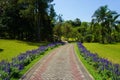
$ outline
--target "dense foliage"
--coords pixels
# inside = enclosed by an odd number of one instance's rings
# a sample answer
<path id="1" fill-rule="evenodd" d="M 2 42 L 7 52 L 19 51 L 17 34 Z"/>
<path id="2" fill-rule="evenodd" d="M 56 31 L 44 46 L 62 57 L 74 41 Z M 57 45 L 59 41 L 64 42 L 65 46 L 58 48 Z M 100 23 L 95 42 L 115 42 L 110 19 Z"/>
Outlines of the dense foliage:
<path id="1" fill-rule="evenodd" d="M 0 38 L 18 39 L 20 40 L 39 41 L 56 41 L 65 40 L 70 41 L 68 40 L 76 41 L 94 42 L 107 43 L 120 42 L 120 20 L 118 20 L 118 19 L 120 15 L 115 11 L 110 10 L 107 5 L 103 6 L 102 6 L 95 11 L 92 17 L 92 18 L 91 22 L 81 22 L 79 18 L 74 19 L 76 20 L 71 20 L 65 21 L 62 19 L 62 15 L 58 15 L 56 19 L 56 14 L 54 10 L 54 7 L 53 0 L 1 0 L 0 3 Z M 58 18 L 58 22 L 57 20 Z"/>
<path id="2" fill-rule="evenodd" d="M 5 60 L 1 61 L 0 64 L 0 80 L 11 80 L 11 78 L 19 78 L 20 76 L 20 74 L 19 74 L 21 70 L 23 70 L 25 66 L 26 66 L 32 62 L 30 61 L 32 61 L 41 55 L 45 53 L 44 52 L 50 48 L 53 48 L 59 45 L 63 44 L 64 43 L 56 42 L 58 43 L 53 43 L 49 44 L 46 46 L 41 46 L 37 49 L 29 51 L 27 51 L 24 53 L 22 53 L 16 57 L 13 58 L 11 62 L 9 62 Z"/>
<path id="3" fill-rule="evenodd" d="M 93 17 L 92 21 L 92 25 L 94 28 L 97 24 L 100 28 L 99 29 L 99 33 L 97 34 L 101 35 L 98 37 L 100 37 L 100 41 L 103 43 L 110 43 L 114 41 L 116 41 L 114 42 L 120 41 L 120 37 L 118 36 L 120 36 L 119 31 L 120 33 L 120 28 L 119 23 L 120 25 L 120 20 L 118 20 L 118 18 L 120 15 L 120 14 L 119 14 L 115 11 L 110 10 L 107 5 L 103 6 L 102 6 L 96 10 L 92 17 Z"/>
<path id="4" fill-rule="evenodd" d="M 52 39 L 52 28 L 53 28 L 56 14 L 54 10 L 54 4 L 52 4 L 53 0 L 0 0 L 0 38 L 4 38 L 15 39 L 23 40 L 36 41 L 47 40 L 51 41 Z"/>
<path id="5" fill-rule="evenodd" d="M 85 48 L 82 44 L 83 43 L 78 42 L 78 46 L 80 51 L 80 53 L 84 59 L 88 62 L 88 64 L 93 66 L 95 71 L 99 73 L 101 75 L 102 79 L 103 80 L 119 80 L 120 78 L 120 65 L 118 64 L 114 64 L 108 60 L 104 58 L 99 57 L 97 54 L 92 53 Z"/>
<path id="6" fill-rule="evenodd" d="M 84 42 L 82 41 L 87 42 L 94 42 L 107 43 L 120 42 L 120 20 L 118 20 L 118 19 L 120 15 L 120 14 L 119 14 L 115 11 L 110 10 L 106 5 L 104 6 L 102 6 L 96 10 L 92 17 L 92 18 L 91 22 L 81 22 L 80 19 L 76 18 L 75 20 L 70 20 L 62 22 L 57 23 L 54 29 L 54 34 L 58 40 L 62 39 L 62 36 L 63 38 L 64 36 L 65 40 L 79 41 Z"/>
<path id="7" fill-rule="evenodd" d="M 55 42 L 57 39 L 58 41 L 62 39 L 63 40 L 64 40 L 69 41 L 69 37 L 70 38 L 75 41 L 76 40 L 80 40 L 81 36 L 81 35 L 78 31 L 77 29 L 80 27 L 81 23 L 80 19 L 76 18 L 74 21 L 70 20 L 66 21 L 62 21 L 61 23 L 61 21 L 57 22 L 54 28 L 53 27 L 54 37 Z M 63 36 L 63 39 L 62 38 Z"/>

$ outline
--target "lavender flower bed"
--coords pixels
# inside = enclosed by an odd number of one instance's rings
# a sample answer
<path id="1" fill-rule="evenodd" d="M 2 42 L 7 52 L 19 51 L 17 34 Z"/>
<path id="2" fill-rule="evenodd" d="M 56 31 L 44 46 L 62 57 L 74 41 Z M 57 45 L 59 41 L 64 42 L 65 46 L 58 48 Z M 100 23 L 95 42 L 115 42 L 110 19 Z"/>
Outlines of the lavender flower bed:
<path id="1" fill-rule="evenodd" d="M 46 45 L 48 46 L 41 46 L 37 49 L 29 51 L 24 52 L 26 53 L 21 53 L 21 54 L 14 58 L 13 58 L 11 62 L 9 62 L 5 60 L 1 61 L 0 64 L 0 80 L 10 80 L 12 78 L 16 78 L 20 77 L 19 72 L 20 74 L 20 71 L 24 69 L 24 67 L 31 63 L 31 61 L 32 61 L 38 57 L 40 57 L 38 56 L 44 53 L 44 52 L 50 48 L 53 48 L 64 43 L 59 42 L 55 42 L 57 43 L 53 43 Z"/>
<path id="2" fill-rule="evenodd" d="M 120 64 L 114 64 L 108 60 L 104 58 L 99 57 L 98 54 L 94 54 L 87 50 L 82 44 L 82 43 L 79 42 L 77 43 L 80 51 L 80 53 L 84 59 L 88 62 L 88 64 L 93 66 L 95 70 L 96 71 L 100 74 L 103 80 L 120 80 Z"/>

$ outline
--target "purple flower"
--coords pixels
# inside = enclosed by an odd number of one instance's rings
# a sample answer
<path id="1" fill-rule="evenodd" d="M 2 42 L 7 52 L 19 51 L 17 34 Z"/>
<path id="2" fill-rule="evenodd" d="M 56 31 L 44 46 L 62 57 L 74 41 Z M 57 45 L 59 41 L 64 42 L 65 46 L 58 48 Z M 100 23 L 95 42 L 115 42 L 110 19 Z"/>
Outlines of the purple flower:
<path id="1" fill-rule="evenodd" d="M 99 72 L 101 72 L 103 74 L 108 75 L 108 74 L 108 73 L 111 74 L 113 74 L 111 76 L 109 75 L 109 76 L 113 79 L 118 80 L 120 79 L 120 65 L 118 64 L 114 64 L 108 60 L 100 57 L 99 58 L 98 54 L 96 54 L 92 53 L 85 48 L 82 44 L 82 43 L 79 42 L 77 43 L 80 51 L 80 54 L 84 57 L 85 61 L 86 59 L 88 63 L 89 61 L 89 64 L 93 63 L 93 66 L 99 70 Z M 109 72 L 107 73 L 105 71 Z"/>

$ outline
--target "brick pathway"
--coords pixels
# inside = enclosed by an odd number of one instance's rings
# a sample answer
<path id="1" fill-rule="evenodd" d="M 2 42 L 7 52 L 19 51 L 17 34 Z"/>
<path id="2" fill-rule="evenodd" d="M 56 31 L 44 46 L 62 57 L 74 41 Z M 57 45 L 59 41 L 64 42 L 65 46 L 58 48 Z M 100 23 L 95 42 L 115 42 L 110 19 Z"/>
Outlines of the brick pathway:
<path id="1" fill-rule="evenodd" d="M 68 44 L 63 46 L 62 46 L 54 50 L 48 55 L 46 56 L 30 69 L 21 79 L 22 80 L 94 80 L 86 70 L 83 65 L 77 58 L 74 51 L 74 47 L 73 44 Z"/>

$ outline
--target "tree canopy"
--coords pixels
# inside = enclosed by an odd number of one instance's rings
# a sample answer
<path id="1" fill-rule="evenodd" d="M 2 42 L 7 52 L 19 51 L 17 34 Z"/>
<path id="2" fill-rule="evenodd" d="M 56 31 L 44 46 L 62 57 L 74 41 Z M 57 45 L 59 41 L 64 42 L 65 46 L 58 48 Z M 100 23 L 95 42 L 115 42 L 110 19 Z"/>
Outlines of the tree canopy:
<path id="1" fill-rule="evenodd" d="M 50 3 L 54 0 L 1 0 L 0 5 L 0 32 L 1 30 L 0 37 L 2 38 L 17 39 L 24 40 L 37 41 L 48 40 L 52 41 L 52 32 L 53 25 L 55 21 L 54 20 L 54 16 L 55 18 L 56 14 L 54 10 L 54 4 Z"/>
<path id="2" fill-rule="evenodd" d="M 100 8 L 96 10 L 92 17 L 93 17 L 92 22 L 93 25 L 98 24 L 102 27 L 98 30 L 100 30 L 101 39 L 102 43 L 109 42 L 107 43 L 112 43 L 110 42 L 114 41 L 115 36 L 114 31 L 120 32 L 119 31 L 119 25 L 118 25 L 120 22 L 118 19 L 118 18 L 120 15 L 120 14 L 119 14 L 115 11 L 110 10 L 106 4 L 105 6 L 101 6 Z"/>
<path id="3" fill-rule="evenodd" d="M 54 7 L 53 0 L 0 0 L 0 38 L 11 39 L 15 39 L 31 41 L 57 41 L 66 40 L 86 42 L 94 42 L 107 43 L 120 42 L 120 20 L 118 19 L 120 15 L 115 11 L 109 9 L 107 5 L 99 7 L 94 13 L 92 16 L 92 21 L 90 22 L 83 22 L 78 18 L 71 20 L 64 21 L 61 14 L 57 15 L 57 14 L 54 9 Z"/>

